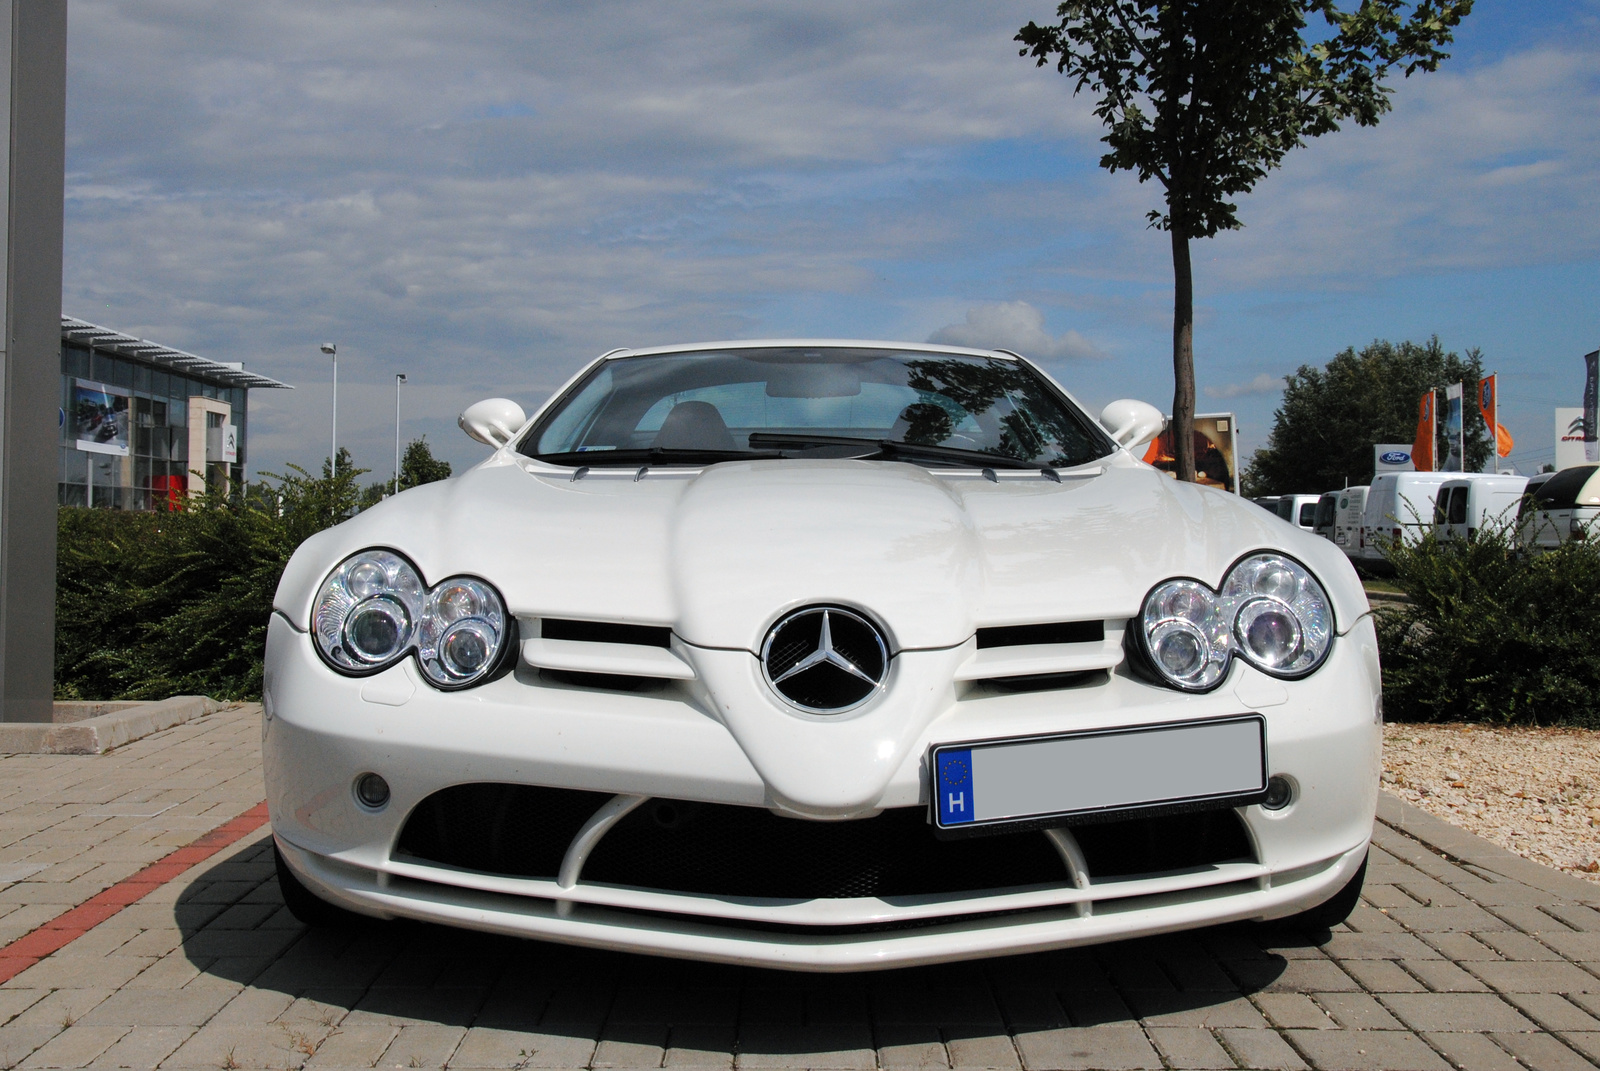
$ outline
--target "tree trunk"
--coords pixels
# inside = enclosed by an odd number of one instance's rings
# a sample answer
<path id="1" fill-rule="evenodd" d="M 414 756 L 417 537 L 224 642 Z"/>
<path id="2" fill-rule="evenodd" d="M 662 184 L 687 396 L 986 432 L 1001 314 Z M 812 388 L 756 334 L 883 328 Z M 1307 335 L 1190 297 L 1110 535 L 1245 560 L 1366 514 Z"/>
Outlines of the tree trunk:
<path id="1" fill-rule="evenodd" d="M 1193 355 L 1193 303 L 1192 270 L 1187 231 L 1174 219 L 1170 230 L 1174 276 L 1173 361 L 1175 382 L 1171 422 L 1169 429 L 1177 479 L 1195 483 L 1196 473 L 1193 445 L 1193 422 L 1195 403 L 1195 389 Z"/>

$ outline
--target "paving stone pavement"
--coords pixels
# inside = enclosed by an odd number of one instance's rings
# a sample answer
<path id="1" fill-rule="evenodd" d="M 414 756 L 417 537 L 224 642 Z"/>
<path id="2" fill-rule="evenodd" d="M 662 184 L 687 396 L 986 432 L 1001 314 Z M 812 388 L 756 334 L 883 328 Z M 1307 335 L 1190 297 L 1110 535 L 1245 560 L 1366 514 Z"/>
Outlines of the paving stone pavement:
<path id="1" fill-rule="evenodd" d="M 1377 1071 L 1553 1071 L 1600 1066 L 1600 890 L 1538 871 L 1481 841 L 1444 854 L 1386 824 L 1377 828 L 1363 903 L 1345 926 L 1315 934 L 1241 925 L 1055 953 L 871 974 L 799 975 L 598 952 L 411 924 L 382 924 L 343 934 L 307 932 L 282 907 L 265 832 L 252 835 L 130 906 L 0 987 L 0 1068 L 683 1068 L 1370 1069 Z M 102 756 L 0 756 L 0 944 L 9 942 L 261 800 L 258 707 L 217 713 Z"/>

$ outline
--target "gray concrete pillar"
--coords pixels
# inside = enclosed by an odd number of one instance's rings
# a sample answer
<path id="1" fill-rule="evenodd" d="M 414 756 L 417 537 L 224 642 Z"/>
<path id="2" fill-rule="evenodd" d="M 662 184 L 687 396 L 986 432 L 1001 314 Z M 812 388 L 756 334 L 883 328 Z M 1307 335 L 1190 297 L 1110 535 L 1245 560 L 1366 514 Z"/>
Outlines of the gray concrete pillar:
<path id="1" fill-rule="evenodd" d="M 0 0 L 1 115 L 7 116 L 9 138 L 0 139 L 0 174 L 5 206 L 0 288 L 4 296 L 4 335 L 0 347 L 0 721 L 50 721 L 52 713 L 60 359 L 67 0 Z"/>

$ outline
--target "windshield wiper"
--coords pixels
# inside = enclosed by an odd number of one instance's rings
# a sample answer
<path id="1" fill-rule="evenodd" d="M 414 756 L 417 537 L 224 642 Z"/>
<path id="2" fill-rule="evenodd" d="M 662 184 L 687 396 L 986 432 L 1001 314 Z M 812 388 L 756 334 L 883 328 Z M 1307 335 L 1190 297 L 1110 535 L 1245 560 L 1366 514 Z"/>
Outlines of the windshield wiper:
<path id="1" fill-rule="evenodd" d="M 820 434 L 776 432 L 754 432 L 749 435 L 750 446 L 780 447 L 787 445 L 804 447 L 859 446 L 864 452 L 848 455 L 857 458 L 881 457 L 945 461 L 978 468 L 1037 469 L 1041 467 L 1030 462 L 977 450 L 909 443 L 889 439 L 824 435 Z"/>
<path id="2" fill-rule="evenodd" d="M 590 467 L 603 467 L 619 465 L 634 465 L 707 464 L 737 460 L 771 460 L 786 457 L 782 452 L 766 451 L 650 447 L 609 450 L 594 450 L 555 452 L 536 455 L 537 459 L 559 465 L 578 465 Z"/>

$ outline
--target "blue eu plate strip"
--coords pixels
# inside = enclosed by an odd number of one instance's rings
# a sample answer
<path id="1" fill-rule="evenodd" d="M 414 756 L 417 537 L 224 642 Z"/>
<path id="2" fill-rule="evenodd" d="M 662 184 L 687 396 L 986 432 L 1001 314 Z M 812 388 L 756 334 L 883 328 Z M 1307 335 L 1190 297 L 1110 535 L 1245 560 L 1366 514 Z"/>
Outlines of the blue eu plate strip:
<path id="1" fill-rule="evenodd" d="M 972 754 L 970 750 L 939 751 L 936 756 L 936 790 L 938 794 L 939 824 L 946 826 L 974 821 L 975 805 L 972 781 Z"/>

